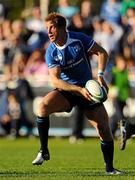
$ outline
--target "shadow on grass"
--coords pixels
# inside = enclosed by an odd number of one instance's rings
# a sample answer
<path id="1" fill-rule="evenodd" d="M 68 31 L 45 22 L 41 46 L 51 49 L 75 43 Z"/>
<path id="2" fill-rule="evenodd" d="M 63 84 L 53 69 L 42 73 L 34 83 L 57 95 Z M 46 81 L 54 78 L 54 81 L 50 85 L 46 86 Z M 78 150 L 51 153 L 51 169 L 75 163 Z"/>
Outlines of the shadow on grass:
<path id="1" fill-rule="evenodd" d="M 55 177 L 59 176 L 60 177 L 64 176 L 68 177 L 72 176 L 73 177 L 83 177 L 98 176 L 96 177 L 101 176 L 99 177 L 104 176 L 108 176 L 110 175 L 106 175 L 104 171 L 103 170 L 91 169 L 87 169 L 86 171 L 84 170 L 77 170 L 79 171 L 75 170 L 70 171 L 62 170 L 54 171 L 52 170 L 44 172 L 26 172 L 16 171 L 18 170 L 14 171 L 10 172 L 11 171 L 6 171 L 0 172 L 0 177 L 34 177 L 38 176 L 45 177 L 43 176 L 48 177 L 52 177 L 56 176 Z M 133 170 L 128 169 L 124 169 L 123 171 L 124 173 L 120 175 L 115 175 L 118 176 L 135 176 L 135 170 L 131 169 Z M 112 176 L 111 174 L 110 176 Z"/>

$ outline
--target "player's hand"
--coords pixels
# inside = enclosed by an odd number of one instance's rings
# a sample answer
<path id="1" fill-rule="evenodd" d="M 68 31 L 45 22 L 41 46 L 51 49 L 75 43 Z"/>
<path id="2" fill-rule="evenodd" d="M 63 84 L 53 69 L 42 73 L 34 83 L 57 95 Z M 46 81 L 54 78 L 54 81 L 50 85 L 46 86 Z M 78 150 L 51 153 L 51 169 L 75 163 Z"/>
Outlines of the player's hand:
<path id="1" fill-rule="evenodd" d="M 104 79 L 104 77 L 100 76 L 98 76 L 98 81 L 100 84 L 100 85 L 105 87 L 108 93 L 109 89 Z"/>
<path id="2" fill-rule="evenodd" d="M 88 92 L 86 88 L 81 88 L 80 93 L 80 94 L 88 100 L 91 101 L 91 96 L 89 92 Z"/>

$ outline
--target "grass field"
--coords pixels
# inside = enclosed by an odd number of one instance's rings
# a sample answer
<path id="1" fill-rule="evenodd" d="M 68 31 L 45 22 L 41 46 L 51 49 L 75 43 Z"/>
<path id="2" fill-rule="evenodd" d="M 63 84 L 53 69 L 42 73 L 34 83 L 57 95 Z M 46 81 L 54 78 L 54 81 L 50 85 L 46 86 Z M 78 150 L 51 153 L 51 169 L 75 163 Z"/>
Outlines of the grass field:
<path id="1" fill-rule="evenodd" d="M 34 139 L 31 138 L 27 139 L 23 139 L 11 140 L 3 138 L 0 138 L 0 180 L 6 180 L 10 179 L 15 180 L 27 179 L 28 180 L 44 180 L 48 179 L 48 180 L 52 179 L 61 180 L 65 179 L 69 180 L 78 179 L 76 180 L 85 179 L 83 180 L 91 179 L 89 180 L 101 179 L 105 180 L 112 179 L 119 180 L 124 179 L 131 180 L 129 179 L 135 180 L 135 143 L 134 139 L 128 144 L 126 150 L 122 151 L 119 151 L 117 141 L 115 141 L 115 156 L 114 161 L 115 167 L 121 170 L 125 170 L 125 174 L 120 176 L 109 176 L 105 174 L 104 169 L 104 165 L 102 155 L 100 149 L 100 144 L 98 139 L 90 138 L 86 139 L 83 144 L 69 144 L 68 139 L 64 138 L 65 139 L 59 138 L 49 138 L 49 144 L 51 156 L 51 160 L 46 162 L 41 166 L 34 166 L 30 163 L 37 154 L 37 151 L 39 146 L 39 142 L 38 138 Z"/>

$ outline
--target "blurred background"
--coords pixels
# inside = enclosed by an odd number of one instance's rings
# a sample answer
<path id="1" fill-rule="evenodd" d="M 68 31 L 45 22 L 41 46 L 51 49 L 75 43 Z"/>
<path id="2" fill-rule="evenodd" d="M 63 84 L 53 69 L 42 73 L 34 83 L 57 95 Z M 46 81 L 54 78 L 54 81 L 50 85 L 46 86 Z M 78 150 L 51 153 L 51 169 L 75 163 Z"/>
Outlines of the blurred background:
<path id="1" fill-rule="evenodd" d="M 110 118 L 110 124 L 113 135 L 117 137 L 117 131 L 119 128 L 118 123 L 121 118 L 121 114 L 134 128 L 135 122 L 135 45 L 135 0 L 102 0 L 98 1 L 92 0 L 73 0 L 75 1 L 66 0 L 0 0 L 0 137 L 16 138 L 26 136 L 30 137 L 32 136 L 37 138 L 38 134 L 35 122 L 36 114 L 41 98 L 53 88 L 49 79 L 48 70 L 44 57 L 49 41 L 44 24 L 44 18 L 51 12 L 58 12 L 64 15 L 67 19 L 67 30 L 82 32 L 93 37 L 95 41 L 105 48 L 109 55 L 108 63 L 105 73 L 106 80 L 110 88 L 108 96 L 108 100 L 104 103 Z M 50 136 L 64 136 L 80 138 L 97 136 L 96 131 L 89 125 L 82 112 L 77 106 L 69 113 L 55 113 L 51 115 L 51 127 L 49 133 Z M 90 59 L 93 71 L 93 77 L 96 78 L 97 74 L 97 60 L 95 56 L 91 56 Z"/>

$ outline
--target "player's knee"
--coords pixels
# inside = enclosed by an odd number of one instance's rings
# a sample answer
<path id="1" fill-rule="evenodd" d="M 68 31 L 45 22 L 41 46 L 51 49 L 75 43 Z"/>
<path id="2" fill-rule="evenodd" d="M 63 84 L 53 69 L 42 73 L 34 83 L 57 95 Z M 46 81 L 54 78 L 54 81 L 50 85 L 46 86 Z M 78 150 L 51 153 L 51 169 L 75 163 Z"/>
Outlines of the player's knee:
<path id="1" fill-rule="evenodd" d="M 101 133 L 107 134 L 110 130 L 108 125 L 102 125 L 100 128 L 100 130 L 103 132 Z"/>
<path id="2" fill-rule="evenodd" d="M 100 137 L 105 140 L 112 140 L 112 136 L 109 126 L 107 126 L 102 124 L 98 126 L 98 129 Z"/>
<path id="3" fill-rule="evenodd" d="M 38 116 L 40 117 L 44 117 L 48 116 L 48 112 L 47 114 L 48 110 L 48 106 L 45 102 L 44 104 L 44 101 L 41 101 L 40 105 L 39 103 Z"/>
<path id="4" fill-rule="evenodd" d="M 106 129 L 104 125 L 103 124 L 99 124 L 101 125 L 97 125 L 99 126 L 97 127 L 99 132 L 100 133 L 104 134 L 106 130 L 104 129 Z"/>

